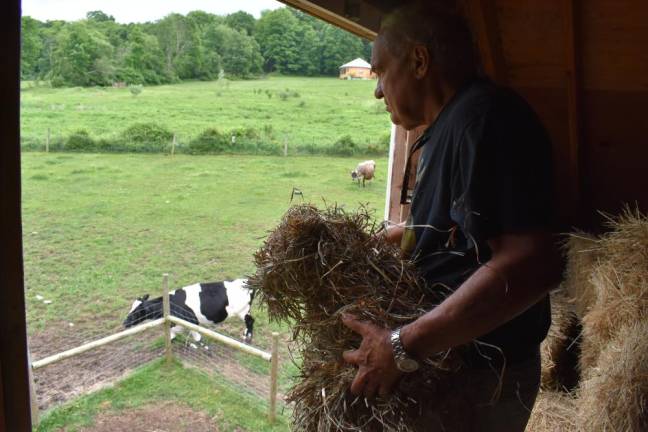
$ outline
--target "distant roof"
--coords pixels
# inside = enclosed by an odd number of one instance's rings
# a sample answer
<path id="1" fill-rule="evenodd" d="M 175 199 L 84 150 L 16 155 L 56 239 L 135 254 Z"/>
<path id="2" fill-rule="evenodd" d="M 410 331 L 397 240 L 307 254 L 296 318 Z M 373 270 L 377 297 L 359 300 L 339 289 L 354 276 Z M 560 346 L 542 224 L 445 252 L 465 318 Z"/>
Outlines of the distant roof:
<path id="1" fill-rule="evenodd" d="M 340 67 L 340 68 L 353 67 L 366 68 L 370 69 L 371 65 L 363 59 L 361 58 L 357 58 L 341 66 Z"/>

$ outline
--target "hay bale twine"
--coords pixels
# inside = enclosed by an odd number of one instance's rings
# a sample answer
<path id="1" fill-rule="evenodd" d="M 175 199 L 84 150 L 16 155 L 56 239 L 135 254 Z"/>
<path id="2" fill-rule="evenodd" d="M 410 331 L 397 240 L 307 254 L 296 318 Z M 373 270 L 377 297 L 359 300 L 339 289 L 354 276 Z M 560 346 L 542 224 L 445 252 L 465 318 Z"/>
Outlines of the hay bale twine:
<path id="1" fill-rule="evenodd" d="M 598 240 L 594 237 L 588 234 L 577 232 L 569 235 L 565 243 L 564 247 L 567 258 L 564 281 L 562 285 L 566 292 L 574 301 L 575 311 L 581 319 L 589 309 L 596 302 L 596 294 L 595 289 L 590 279 L 594 268 L 598 260 L 600 254 Z"/>
<path id="2" fill-rule="evenodd" d="M 530 432 L 574 432 L 578 431 L 577 423 L 576 419 L 577 415 L 576 400 L 572 395 L 561 392 L 547 391 L 540 391 L 537 398 L 527 425 L 526 430 Z"/>
<path id="3" fill-rule="evenodd" d="M 581 383 L 578 418 L 581 429 L 585 431 L 612 431 L 639 432 L 648 430 L 648 321 L 644 320 L 622 327 L 614 338 L 601 353 L 597 366 L 591 370 L 588 378 Z"/>
<path id="4" fill-rule="evenodd" d="M 545 390 L 552 390 L 569 391 L 574 389 L 578 383 L 579 376 L 578 371 L 578 361 L 580 353 L 580 347 L 577 340 L 580 335 L 581 327 L 574 308 L 573 302 L 562 287 L 550 293 L 551 303 L 552 322 L 547 336 L 541 345 L 541 387 Z"/>
<path id="5" fill-rule="evenodd" d="M 427 287 L 411 263 L 400 258 L 400 250 L 374 235 L 377 227 L 368 211 L 362 208 L 356 212 L 347 212 L 335 206 L 321 211 L 309 204 L 290 208 L 278 226 L 270 235 L 255 256 L 257 271 L 247 282 L 259 293 L 260 300 L 266 304 L 271 319 L 289 322 L 293 329 L 294 347 L 301 362 L 296 383 L 286 397 L 294 405 L 291 431 L 389 431 L 408 432 L 420 414 L 420 407 L 445 395 L 452 375 L 460 366 L 460 349 L 454 349 L 426 361 L 421 369 L 404 377 L 393 395 L 370 402 L 351 396 L 348 390 L 357 370 L 342 360 L 342 352 L 359 347 L 361 338 L 343 325 L 340 319 L 342 313 L 347 312 L 380 326 L 394 328 L 412 321 L 441 302 L 450 293 L 444 286 Z"/>

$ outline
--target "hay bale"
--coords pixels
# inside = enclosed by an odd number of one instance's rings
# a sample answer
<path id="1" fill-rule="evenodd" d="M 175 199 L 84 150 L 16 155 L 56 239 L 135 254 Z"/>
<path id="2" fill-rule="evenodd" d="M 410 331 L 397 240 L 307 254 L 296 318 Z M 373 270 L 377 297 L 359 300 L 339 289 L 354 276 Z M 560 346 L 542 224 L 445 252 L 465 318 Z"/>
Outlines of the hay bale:
<path id="1" fill-rule="evenodd" d="M 582 352 L 580 363 L 581 373 L 586 374 L 590 368 L 594 367 L 601 352 L 622 326 L 648 319 L 648 219 L 639 213 L 626 209 L 622 215 L 617 218 L 611 218 L 607 221 L 611 231 L 601 236 L 598 242 L 600 255 L 590 278 L 595 294 L 595 301 L 583 317 Z"/>
<path id="2" fill-rule="evenodd" d="M 541 345 L 541 387 L 545 390 L 573 390 L 578 383 L 579 376 L 578 371 L 578 362 L 580 351 L 578 340 L 581 330 L 580 322 L 577 317 L 572 300 L 562 287 L 550 293 L 551 303 L 552 322 L 547 336 Z"/>
<path id="3" fill-rule="evenodd" d="M 564 245 L 564 248 L 567 259 L 564 281 L 562 285 L 568 295 L 573 299 L 576 312 L 581 319 L 585 314 L 596 301 L 596 291 L 590 279 L 594 268 L 600 255 L 600 247 L 596 238 L 588 234 L 577 232 L 569 235 Z"/>
<path id="4" fill-rule="evenodd" d="M 291 207 L 255 256 L 257 271 L 248 283 L 258 290 L 260 300 L 266 304 L 271 319 L 291 322 L 295 344 L 302 361 L 298 381 L 286 397 L 294 406 L 291 431 L 410 431 L 423 402 L 427 403 L 444 394 L 443 388 L 449 381 L 448 377 L 460 366 L 459 349 L 454 349 L 428 360 L 420 370 L 404 377 L 394 394 L 386 399 L 378 398 L 371 403 L 350 395 L 348 390 L 357 370 L 342 361 L 342 352 L 359 347 L 361 338 L 343 325 L 340 320 L 341 313 L 347 312 L 383 327 L 394 328 L 412 321 L 441 302 L 450 292 L 445 286 L 426 287 L 411 263 L 401 260 L 398 248 L 373 235 L 376 230 L 370 214 L 364 209 L 349 214 L 336 206 L 321 211 L 309 205 Z"/>
<path id="5" fill-rule="evenodd" d="M 572 395 L 560 392 L 548 391 L 541 391 L 538 395 L 529 420 L 526 430 L 530 432 L 576 432 L 578 429 L 576 419 L 577 415 L 576 400 Z"/>
<path id="6" fill-rule="evenodd" d="M 614 431 L 635 432 L 648 431 L 648 321 L 641 321 L 622 327 L 600 355 L 597 366 L 590 371 L 590 376 L 581 384 L 578 416 L 581 429 L 587 431 Z"/>

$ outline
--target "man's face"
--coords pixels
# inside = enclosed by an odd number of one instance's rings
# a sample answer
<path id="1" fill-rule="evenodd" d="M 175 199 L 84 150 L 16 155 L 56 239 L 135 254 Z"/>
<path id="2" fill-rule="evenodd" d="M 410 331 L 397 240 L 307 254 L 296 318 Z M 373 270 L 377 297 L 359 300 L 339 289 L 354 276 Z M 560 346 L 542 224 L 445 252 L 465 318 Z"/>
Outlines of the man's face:
<path id="1" fill-rule="evenodd" d="M 387 111 L 390 112 L 392 122 L 409 130 L 413 129 L 423 124 L 421 97 L 417 89 L 417 83 L 412 65 L 408 64 L 409 55 L 396 56 L 390 52 L 386 45 L 383 35 L 379 35 L 373 46 L 371 63 L 373 72 L 376 73 L 378 79 L 375 91 L 375 98 L 384 100 Z"/>

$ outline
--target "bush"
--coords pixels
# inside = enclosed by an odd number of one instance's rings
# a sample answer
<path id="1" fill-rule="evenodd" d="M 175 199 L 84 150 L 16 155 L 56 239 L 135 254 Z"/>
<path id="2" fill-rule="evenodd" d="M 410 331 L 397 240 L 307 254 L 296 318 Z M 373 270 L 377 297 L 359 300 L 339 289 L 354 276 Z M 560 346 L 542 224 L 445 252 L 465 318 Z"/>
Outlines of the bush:
<path id="1" fill-rule="evenodd" d="M 64 149 L 71 151 L 91 151 L 96 150 L 95 140 L 91 138 L 86 130 L 78 130 L 70 135 L 67 139 L 64 145 Z"/>
<path id="2" fill-rule="evenodd" d="M 155 123 L 138 123 L 132 125 L 122 132 L 121 138 L 129 148 L 135 151 L 144 152 L 164 152 L 170 143 L 174 135 L 165 128 Z"/>
<path id="3" fill-rule="evenodd" d="M 216 128 L 210 128 L 205 130 L 197 137 L 190 142 L 188 148 L 188 153 L 195 154 L 222 153 L 231 150 L 231 136 L 220 133 Z"/>
<path id="4" fill-rule="evenodd" d="M 143 88 L 144 87 L 140 84 L 141 85 L 130 85 L 129 88 L 130 92 L 133 96 L 137 96 L 142 92 Z"/>
<path id="5" fill-rule="evenodd" d="M 351 156 L 357 153 L 358 148 L 354 141 L 348 134 L 339 138 L 332 146 L 327 149 L 327 153 L 335 155 L 344 156 Z"/>

